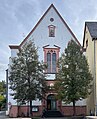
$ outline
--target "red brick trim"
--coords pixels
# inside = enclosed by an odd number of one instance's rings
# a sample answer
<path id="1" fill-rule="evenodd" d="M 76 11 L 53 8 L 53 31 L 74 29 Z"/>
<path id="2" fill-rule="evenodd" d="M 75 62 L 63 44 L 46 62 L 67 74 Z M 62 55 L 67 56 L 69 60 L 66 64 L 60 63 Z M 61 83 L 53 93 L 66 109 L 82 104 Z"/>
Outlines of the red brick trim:
<path id="1" fill-rule="evenodd" d="M 15 45 L 9 45 L 10 49 L 19 49 L 19 46 Z"/>
<path id="2" fill-rule="evenodd" d="M 45 73 L 48 73 L 51 74 L 49 73 L 54 74 L 55 74 L 55 72 L 53 73 L 52 70 L 52 55 L 55 51 L 56 55 L 56 62 L 59 58 L 60 47 L 59 49 L 59 47 L 55 48 L 44 48 L 46 47 L 43 48 L 44 52 L 44 62 L 47 63 L 47 53 L 49 52 L 51 55 L 51 72 L 47 72 L 47 71 L 46 69 Z M 58 67 L 56 67 L 56 74 L 58 71 Z"/>

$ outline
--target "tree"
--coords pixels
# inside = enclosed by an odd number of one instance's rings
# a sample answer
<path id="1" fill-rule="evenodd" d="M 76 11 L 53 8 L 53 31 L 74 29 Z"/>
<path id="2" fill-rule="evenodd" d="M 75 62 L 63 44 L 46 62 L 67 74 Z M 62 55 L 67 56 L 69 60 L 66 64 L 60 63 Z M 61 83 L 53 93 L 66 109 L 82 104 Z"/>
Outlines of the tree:
<path id="1" fill-rule="evenodd" d="M 6 86 L 5 81 L 1 80 L 3 81 L 0 81 L 0 94 L 4 94 L 6 91 Z"/>
<path id="2" fill-rule="evenodd" d="M 0 110 L 5 108 L 6 106 L 6 97 L 5 99 L 4 95 L 0 95 Z"/>
<path id="3" fill-rule="evenodd" d="M 86 59 L 83 53 L 82 52 L 81 47 L 72 40 L 68 43 L 68 45 L 64 52 L 61 56 L 58 62 L 59 71 L 57 75 L 57 81 L 55 85 L 55 90 L 56 88 L 58 98 L 61 99 L 66 103 L 68 103 L 68 104 L 72 102 L 73 104 L 73 110 L 74 115 L 76 115 L 75 106 L 76 101 L 81 100 L 79 99 L 84 99 L 91 93 L 91 89 L 90 91 L 92 84 L 91 86 L 91 82 L 93 79 L 91 73 L 90 73 L 88 64 Z"/>
<path id="4" fill-rule="evenodd" d="M 1 80 L 3 81 L 0 81 L 0 111 L 1 109 L 6 107 L 6 95 L 5 97 L 6 93 L 6 86 L 5 81 Z"/>
<path id="5" fill-rule="evenodd" d="M 41 99 L 46 90 L 46 86 L 45 77 L 44 71 L 46 67 L 43 63 L 44 62 L 40 62 L 38 61 L 38 57 L 37 50 L 38 50 L 35 46 L 34 42 L 30 41 L 28 42 L 20 49 L 19 50 L 18 54 L 17 52 L 17 57 L 13 58 L 12 59 L 12 65 L 10 67 L 10 74 L 9 78 L 10 84 L 10 89 L 12 89 L 13 90 L 12 97 L 13 95 L 15 100 L 16 98 L 18 103 L 23 103 L 30 102 L 30 116 L 32 116 L 32 100 L 35 100 L 37 98 Z"/>

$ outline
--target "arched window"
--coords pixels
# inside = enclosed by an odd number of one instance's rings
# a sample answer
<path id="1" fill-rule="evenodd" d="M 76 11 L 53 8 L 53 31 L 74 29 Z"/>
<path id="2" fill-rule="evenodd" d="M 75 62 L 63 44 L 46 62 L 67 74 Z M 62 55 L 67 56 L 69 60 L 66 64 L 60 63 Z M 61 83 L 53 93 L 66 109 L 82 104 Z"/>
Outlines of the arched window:
<path id="1" fill-rule="evenodd" d="M 52 56 L 52 73 L 55 73 L 56 71 L 56 53 L 53 53 Z"/>
<path id="2" fill-rule="evenodd" d="M 55 46 L 55 48 L 48 48 L 46 45 L 47 48 L 44 47 L 44 61 L 47 65 L 47 67 L 45 71 L 45 73 L 52 74 L 54 74 L 58 72 L 57 61 L 59 58 L 60 47 Z"/>
<path id="3" fill-rule="evenodd" d="M 50 74 L 51 70 L 51 53 L 47 53 L 47 72 L 49 72 Z"/>

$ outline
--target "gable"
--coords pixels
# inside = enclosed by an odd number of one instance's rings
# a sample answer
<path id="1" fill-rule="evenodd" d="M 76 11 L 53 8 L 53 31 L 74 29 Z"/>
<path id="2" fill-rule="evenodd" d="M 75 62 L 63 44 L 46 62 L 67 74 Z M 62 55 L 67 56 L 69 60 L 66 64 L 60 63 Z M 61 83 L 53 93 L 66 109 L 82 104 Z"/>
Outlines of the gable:
<path id="1" fill-rule="evenodd" d="M 91 22 L 85 22 L 84 34 L 83 39 L 83 47 L 86 48 L 86 41 L 89 40 L 87 41 L 92 42 L 92 39 L 93 41 L 95 37 L 96 38 L 95 28 L 94 25 L 96 25 Z"/>
<path id="2" fill-rule="evenodd" d="M 38 52 L 39 58 L 40 60 L 44 60 L 43 57 L 44 59 L 43 47 L 47 45 L 50 47 L 48 48 L 55 48 L 53 47 L 58 46 L 60 49 L 60 51 L 59 55 L 64 52 L 64 50 L 67 46 L 67 45 L 70 40 L 74 40 L 75 42 L 81 46 L 79 42 L 67 24 L 57 10 L 52 3 L 51 5 L 40 19 L 33 29 L 32 30 L 27 36 L 21 43 L 18 47 L 19 48 L 23 47 L 23 44 L 24 46 L 26 42 L 30 40 L 34 40 L 35 46 L 38 47 Z M 50 37 L 49 34 L 49 26 L 54 26 L 55 30 L 55 32 L 54 37 Z M 12 46 L 9 47 L 12 48 Z"/>
<path id="3" fill-rule="evenodd" d="M 53 25 L 56 26 L 56 35 L 57 35 L 56 37 L 60 35 L 59 31 L 60 32 L 64 31 L 62 32 L 65 34 L 61 34 L 61 36 L 59 37 L 63 38 L 61 37 L 65 38 L 64 37 L 63 35 L 66 35 L 67 38 L 67 35 L 70 35 L 70 39 L 67 40 L 69 40 L 73 39 L 74 40 L 80 45 L 79 41 L 77 39 L 67 24 L 57 10 L 52 3 L 51 5 L 40 19 L 33 29 L 32 30 L 22 42 L 20 45 L 20 48 L 27 40 L 28 39 L 32 38 L 33 35 L 37 35 L 36 34 L 42 38 L 43 37 L 45 37 L 47 39 L 46 37 L 48 36 L 46 36 L 48 32 L 48 27 L 49 25 Z M 53 18 L 54 20 L 53 22 L 49 19 Z M 34 36 L 33 39 L 35 39 L 36 41 L 36 39 Z M 44 32 L 46 31 L 47 33 Z M 58 28 L 58 32 L 57 30 Z M 39 37 L 38 39 L 40 39 Z"/>
<path id="4" fill-rule="evenodd" d="M 97 22 L 86 22 L 86 24 L 89 30 L 90 34 L 92 38 L 97 38 Z"/>

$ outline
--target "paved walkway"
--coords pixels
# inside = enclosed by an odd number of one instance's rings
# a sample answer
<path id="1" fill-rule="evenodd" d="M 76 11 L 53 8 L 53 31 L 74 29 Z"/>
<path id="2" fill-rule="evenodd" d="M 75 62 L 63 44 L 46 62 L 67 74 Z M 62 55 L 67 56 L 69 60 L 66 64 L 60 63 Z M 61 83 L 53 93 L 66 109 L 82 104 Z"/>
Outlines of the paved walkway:
<path id="1" fill-rule="evenodd" d="M 59 117 L 61 118 L 57 117 L 55 118 L 34 118 L 37 119 L 72 119 L 69 117 Z M 30 118 L 5 118 L 8 119 L 32 119 Z M 85 118 L 86 119 L 95 119 L 93 118 Z M 95 118 L 96 119 L 97 119 L 97 117 Z M 75 118 L 78 119 L 80 118 Z M 74 118 L 73 117 L 73 119 L 74 119 Z M 84 118 L 83 118 L 83 119 L 84 119 Z"/>
<path id="2" fill-rule="evenodd" d="M 30 118 L 9 118 L 5 116 L 0 114 L 0 119 L 32 119 Z M 68 117 L 63 117 L 61 118 L 34 118 L 37 119 L 71 119 Z M 86 119 L 97 119 L 97 116 L 87 116 Z"/>
<path id="3" fill-rule="evenodd" d="M 0 119 L 32 119 L 30 118 L 10 118 L 4 115 L 6 114 L 5 111 L 0 111 Z M 63 117 L 65 118 L 61 117 L 63 118 L 34 118 L 37 119 L 70 119 L 65 117 Z"/>
<path id="4" fill-rule="evenodd" d="M 35 119 L 71 119 L 68 117 L 62 117 L 50 118 L 40 118 L 36 117 Z M 32 119 L 30 118 L 8 118 L 8 117 L 5 119 Z"/>
<path id="5" fill-rule="evenodd" d="M 5 112 L 6 111 L 0 111 L 0 119 L 6 119 Z"/>
<path id="6" fill-rule="evenodd" d="M 0 119 L 32 119 L 30 118 L 10 118 L 4 115 L 6 114 L 5 111 L 0 111 Z M 69 117 L 62 117 L 60 118 L 34 118 L 37 119 L 72 119 Z M 97 119 L 97 116 L 87 116 L 86 119 Z M 77 119 L 77 118 L 76 117 L 76 119 Z"/>

